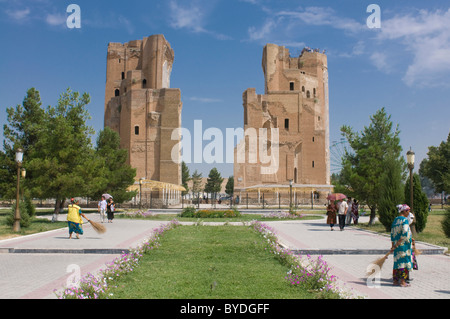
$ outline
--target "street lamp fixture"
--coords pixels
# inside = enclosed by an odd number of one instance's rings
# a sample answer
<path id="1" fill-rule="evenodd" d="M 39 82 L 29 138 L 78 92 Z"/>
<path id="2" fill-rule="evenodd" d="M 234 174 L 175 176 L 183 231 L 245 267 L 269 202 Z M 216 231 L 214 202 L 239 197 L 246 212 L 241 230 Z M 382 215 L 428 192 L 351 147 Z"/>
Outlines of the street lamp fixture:
<path id="1" fill-rule="evenodd" d="M 142 187 L 143 181 L 146 179 L 143 177 L 139 179 L 140 192 L 139 195 L 140 199 L 139 197 L 140 202 L 139 205 L 139 209 L 143 208 L 142 207 Z"/>
<path id="2" fill-rule="evenodd" d="M 20 206 L 19 208 L 20 200 L 20 184 L 21 168 L 23 160 L 23 150 L 19 148 L 20 149 L 16 149 L 15 160 L 17 164 L 17 180 L 16 201 L 16 205 L 14 218 L 13 227 L 13 231 L 15 232 L 19 232 L 20 230 L 20 222 L 21 218 L 20 213 Z"/>
<path id="3" fill-rule="evenodd" d="M 411 149 L 406 153 L 407 157 L 407 164 L 410 171 L 410 205 L 411 211 L 414 215 L 414 206 L 413 199 L 414 201 L 413 190 L 413 173 L 415 158 L 415 153 Z M 414 235 L 415 235 L 416 231 L 415 226 L 415 218 L 412 224 L 411 229 Z"/>
<path id="4" fill-rule="evenodd" d="M 290 190 L 289 197 L 289 211 L 291 214 L 292 210 L 292 191 L 293 181 L 291 178 L 289 181 Z"/>
<path id="5" fill-rule="evenodd" d="M 408 167 L 410 170 L 414 169 L 415 155 L 415 153 L 410 149 L 407 153 L 407 161 Z"/>

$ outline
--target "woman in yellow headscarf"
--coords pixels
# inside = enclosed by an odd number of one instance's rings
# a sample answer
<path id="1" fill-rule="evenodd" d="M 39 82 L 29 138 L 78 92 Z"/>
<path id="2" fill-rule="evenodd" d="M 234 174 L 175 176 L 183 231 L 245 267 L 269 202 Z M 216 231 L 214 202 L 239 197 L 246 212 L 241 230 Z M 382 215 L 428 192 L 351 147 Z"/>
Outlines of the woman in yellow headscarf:
<path id="1" fill-rule="evenodd" d="M 68 213 L 67 218 L 69 230 L 69 239 L 73 238 L 72 237 L 73 232 L 75 232 L 77 239 L 79 239 L 79 234 L 83 235 L 83 230 L 82 226 L 83 222 L 81 216 L 82 216 L 87 219 L 85 215 L 81 212 L 81 208 L 77 205 L 79 201 L 72 198 L 71 200 L 71 204 L 68 205 Z"/>

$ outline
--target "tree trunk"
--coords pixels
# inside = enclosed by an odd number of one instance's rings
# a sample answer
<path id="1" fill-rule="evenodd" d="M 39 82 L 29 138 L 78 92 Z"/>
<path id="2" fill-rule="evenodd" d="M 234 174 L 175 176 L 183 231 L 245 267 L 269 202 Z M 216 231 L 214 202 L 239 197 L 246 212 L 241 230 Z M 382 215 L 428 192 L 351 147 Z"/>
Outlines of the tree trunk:
<path id="1" fill-rule="evenodd" d="M 375 205 L 371 207 L 370 206 L 370 211 L 371 209 L 369 224 L 370 226 L 374 224 L 376 216 L 376 207 Z"/>
<path id="2" fill-rule="evenodd" d="M 65 199 L 59 200 L 61 199 L 57 199 L 55 203 L 54 214 L 53 212 L 52 222 L 54 222 L 58 221 L 58 217 L 61 212 L 63 212 L 64 208 L 64 205 Z"/>

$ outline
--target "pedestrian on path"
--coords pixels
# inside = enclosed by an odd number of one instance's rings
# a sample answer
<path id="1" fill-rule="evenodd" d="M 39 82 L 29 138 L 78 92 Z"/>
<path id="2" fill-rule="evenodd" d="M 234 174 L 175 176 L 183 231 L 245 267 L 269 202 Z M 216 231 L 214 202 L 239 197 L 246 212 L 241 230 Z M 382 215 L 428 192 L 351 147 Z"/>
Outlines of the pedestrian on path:
<path id="1" fill-rule="evenodd" d="M 82 226 L 83 222 L 81 216 L 82 216 L 87 219 L 85 215 L 81 212 L 81 208 L 78 205 L 79 201 L 72 198 L 71 200 L 71 204 L 68 205 L 68 213 L 67 218 L 69 230 L 69 239 L 73 238 L 72 237 L 72 234 L 75 232 L 77 239 L 79 239 L 79 235 L 83 235 L 83 230 Z"/>
<path id="2" fill-rule="evenodd" d="M 106 200 L 104 196 L 102 196 L 98 206 L 99 208 L 100 218 L 102 223 L 104 222 L 106 214 L 107 208 L 107 204 Z"/>
<path id="3" fill-rule="evenodd" d="M 395 286 L 408 287 L 409 285 L 406 281 L 412 269 L 412 236 L 407 217 L 409 216 L 410 208 L 408 205 L 398 205 L 399 216 L 395 218 L 391 226 L 391 238 L 392 246 L 391 250 L 394 254 L 393 275 L 393 283 Z"/>
<path id="4" fill-rule="evenodd" d="M 339 226 L 341 231 L 343 231 L 345 226 L 345 222 L 346 216 L 348 209 L 348 205 L 346 201 L 346 199 L 341 199 L 339 204 L 338 205 L 338 212 Z"/>
<path id="5" fill-rule="evenodd" d="M 348 197 L 348 204 L 347 202 L 348 207 L 346 215 L 345 224 L 345 225 L 349 225 L 351 224 L 352 204 L 352 198 L 350 197 Z"/>
<path id="6" fill-rule="evenodd" d="M 355 199 L 354 198 L 352 206 L 352 210 L 351 214 L 354 222 L 354 225 L 356 225 L 358 224 L 359 214 L 359 202 Z"/>
<path id="7" fill-rule="evenodd" d="M 108 223 L 112 223 L 112 221 L 114 218 L 115 205 L 112 198 L 113 197 L 109 198 L 107 205 L 107 215 Z"/>
<path id="8" fill-rule="evenodd" d="M 330 203 L 327 207 L 327 224 L 329 224 L 331 229 L 329 230 L 333 231 L 334 230 L 333 228 L 336 223 L 337 223 L 336 212 L 336 207 L 334 203 Z"/>

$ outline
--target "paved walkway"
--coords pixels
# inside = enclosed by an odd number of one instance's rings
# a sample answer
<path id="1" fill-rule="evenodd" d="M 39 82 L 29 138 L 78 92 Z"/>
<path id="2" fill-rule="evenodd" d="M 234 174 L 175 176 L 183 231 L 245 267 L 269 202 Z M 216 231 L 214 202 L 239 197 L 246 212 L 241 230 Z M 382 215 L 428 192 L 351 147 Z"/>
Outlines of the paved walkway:
<path id="1" fill-rule="evenodd" d="M 43 233 L 0 241 L 0 299 L 37 299 L 56 298 L 52 290 L 62 288 L 69 277 L 74 275 L 74 269 L 79 270 L 81 276 L 98 271 L 124 251 L 137 246 L 152 235 L 153 230 L 166 222 L 142 220 L 115 219 L 112 224 L 104 223 L 108 230 L 105 234 L 99 235 L 86 223 L 84 229 L 85 234 L 79 239 L 68 239 L 67 228 Z M 386 299 L 415 298 L 450 299 L 450 257 L 441 254 L 442 248 L 425 244 L 417 244 L 417 248 L 426 252 L 418 257 L 419 270 L 412 273 L 412 287 L 405 288 L 393 287 L 391 283 L 392 257 L 387 260 L 377 281 L 371 281 L 368 286 L 365 276 L 367 266 L 391 247 L 389 238 L 365 231 L 348 228 L 344 231 L 330 231 L 324 220 L 310 220 L 308 221 L 282 221 L 265 223 L 274 228 L 279 239 L 285 246 L 298 253 L 323 254 L 323 258 L 331 265 L 333 274 L 339 278 L 341 286 L 355 295 L 360 295 L 372 299 L 381 298 Z M 96 214 L 93 214 L 92 220 L 97 221 Z M 60 216 L 60 220 L 64 220 L 65 216 Z"/>
<path id="2" fill-rule="evenodd" d="M 68 232 L 67 228 L 16 238 L 0 241 L 0 299 L 10 298 L 15 299 L 40 299 L 57 298 L 52 290 L 61 288 L 66 285 L 67 279 L 72 276 L 79 270 L 82 277 L 88 273 L 94 273 L 105 268 L 105 264 L 112 261 L 124 251 L 137 246 L 146 239 L 150 237 L 154 229 L 159 227 L 163 222 L 158 221 L 115 219 L 113 223 L 103 223 L 107 228 L 107 233 L 98 235 L 88 223 L 83 226 L 84 232 L 80 239 L 68 239 Z M 97 216 L 88 218 L 98 222 Z M 58 220 L 65 220 L 65 216 L 60 216 Z"/>
<path id="3" fill-rule="evenodd" d="M 379 235 L 369 231 L 360 230 L 353 227 L 348 227 L 343 231 L 339 231 L 339 227 L 334 226 L 335 231 L 330 231 L 330 226 L 325 224 L 325 220 L 312 220 L 306 221 L 267 222 L 267 224 L 274 228 L 278 238 L 284 246 L 300 254 L 322 255 L 324 260 L 332 267 L 331 273 L 337 276 L 342 288 L 354 295 L 372 299 L 450 299 L 450 257 L 443 254 L 444 248 L 424 243 L 416 242 L 416 248 L 424 252 L 417 257 L 419 269 L 411 273 L 411 286 L 406 288 L 397 287 L 392 285 L 392 271 L 393 259 L 392 255 L 386 260 L 380 274 L 368 281 L 366 275 L 367 268 L 373 261 L 387 253 L 391 245 L 390 237 Z"/>

